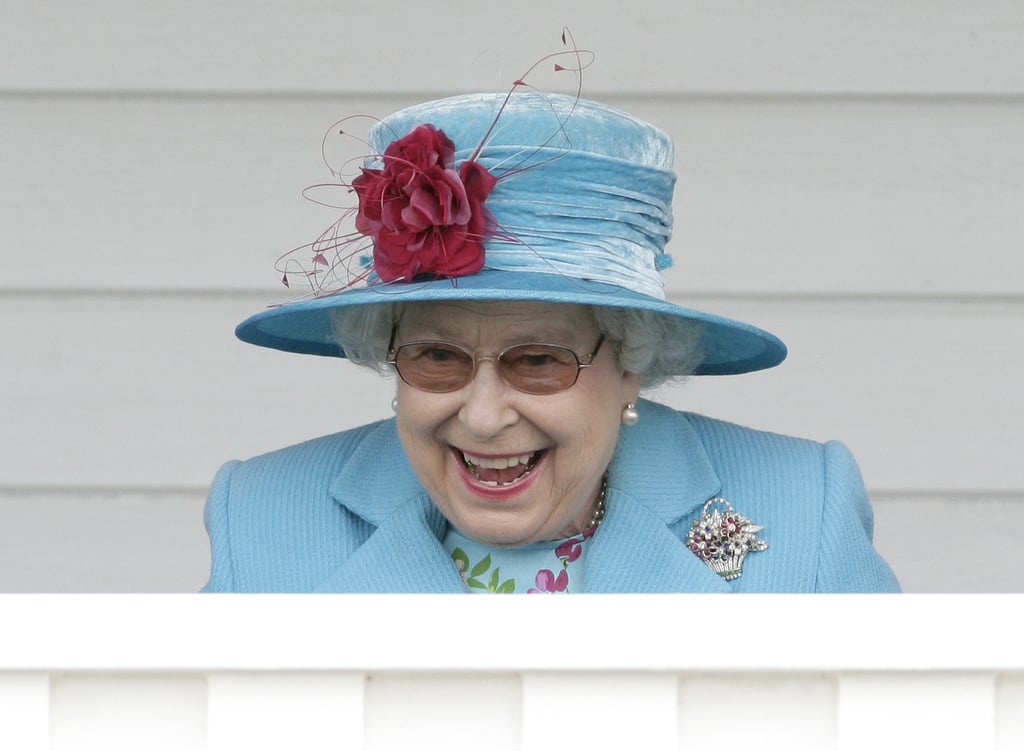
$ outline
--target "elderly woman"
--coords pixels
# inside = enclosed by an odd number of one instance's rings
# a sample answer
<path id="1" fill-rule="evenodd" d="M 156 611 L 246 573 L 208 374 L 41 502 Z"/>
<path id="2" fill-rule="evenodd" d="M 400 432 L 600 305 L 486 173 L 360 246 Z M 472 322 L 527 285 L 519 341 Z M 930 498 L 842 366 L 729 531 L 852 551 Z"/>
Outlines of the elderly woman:
<path id="1" fill-rule="evenodd" d="M 395 418 L 225 466 L 214 481 L 205 515 L 214 559 L 207 591 L 324 592 L 808 592 L 895 591 L 898 583 L 871 545 L 872 513 L 854 461 L 845 447 L 763 433 L 639 399 L 641 390 L 679 376 L 733 374 L 773 367 L 787 354 L 779 339 L 754 327 L 665 301 L 659 272 L 670 264 L 664 248 L 671 228 L 672 144 L 661 131 L 621 111 L 579 98 L 515 91 L 508 96 L 475 95 L 430 102 L 398 113 L 373 126 L 370 157 L 350 186 L 359 202 L 353 235 L 337 229 L 312 246 L 306 266 L 286 266 L 288 276 L 312 280 L 318 295 L 256 314 L 236 330 L 244 341 L 289 351 L 337 356 L 396 375 Z"/>

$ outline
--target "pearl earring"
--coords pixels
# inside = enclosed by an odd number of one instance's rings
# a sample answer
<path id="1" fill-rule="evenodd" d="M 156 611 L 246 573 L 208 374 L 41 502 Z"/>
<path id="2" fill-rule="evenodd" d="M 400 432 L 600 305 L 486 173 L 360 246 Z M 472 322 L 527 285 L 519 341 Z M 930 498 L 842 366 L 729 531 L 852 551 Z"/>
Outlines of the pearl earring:
<path id="1" fill-rule="evenodd" d="M 628 403 L 621 413 L 621 422 L 623 425 L 630 426 L 637 424 L 640 418 L 639 412 L 638 412 L 634 403 Z"/>
<path id="2" fill-rule="evenodd" d="M 396 395 L 391 401 L 391 408 L 393 412 L 397 412 L 398 406 L 398 398 Z"/>

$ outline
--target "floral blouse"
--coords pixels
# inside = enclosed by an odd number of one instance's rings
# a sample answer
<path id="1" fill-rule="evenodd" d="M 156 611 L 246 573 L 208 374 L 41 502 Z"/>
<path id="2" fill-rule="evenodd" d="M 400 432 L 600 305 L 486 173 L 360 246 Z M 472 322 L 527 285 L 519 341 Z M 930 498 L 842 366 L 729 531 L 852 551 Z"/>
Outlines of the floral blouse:
<path id="1" fill-rule="evenodd" d="M 470 593 L 490 593 L 563 594 L 584 592 L 583 571 L 587 544 L 594 533 L 593 529 L 569 538 L 506 548 L 489 546 L 468 538 L 450 525 L 443 542 Z"/>

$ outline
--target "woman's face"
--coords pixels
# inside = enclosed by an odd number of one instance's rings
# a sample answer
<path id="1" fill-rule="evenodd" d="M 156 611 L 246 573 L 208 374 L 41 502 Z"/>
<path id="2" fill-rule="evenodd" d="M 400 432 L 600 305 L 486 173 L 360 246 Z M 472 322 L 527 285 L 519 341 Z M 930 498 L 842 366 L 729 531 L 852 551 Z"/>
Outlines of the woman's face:
<path id="1" fill-rule="evenodd" d="M 501 379 L 493 358 L 479 360 L 474 378 L 463 388 L 447 393 L 427 393 L 398 380 L 397 425 L 404 449 L 424 488 L 448 520 L 463 533 L 482 542 L 499 545 L 516 545 L 573 535 L 588 527 L 603 475 L 614 452 L 623 406 L 638 399 L 639 375 L 621 372 L 612 347 L 606 342 L 572 387 L 552 394 L 534 395 L 518 391 Z M 601 336 L 589 307 L 539 302 L 438 302 L 410 304 L 403 309 L 393 345 L 420 340 L 439 340 L 456 344 L 480 355 L 493 355 L 519 343 L 563 344 L 585 361 Z"/>

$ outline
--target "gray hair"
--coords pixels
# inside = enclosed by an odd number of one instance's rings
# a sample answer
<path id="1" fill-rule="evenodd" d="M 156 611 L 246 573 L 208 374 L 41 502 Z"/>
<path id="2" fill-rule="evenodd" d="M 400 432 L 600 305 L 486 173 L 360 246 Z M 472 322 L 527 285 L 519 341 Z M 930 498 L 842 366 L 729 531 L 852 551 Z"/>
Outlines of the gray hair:
<path id="1" fill-rule="evenodd" d="M 682 378 L 695 372 L 703 357 L 702 341 L 703 325 L 699 322 L 642 310 L 601 306 L 594 306 L 592 310 L 599 328 L 607 340 L 614 345 L 620 366 L 626 371 L 641 374 L 642 388 L 653 388 L 674 379 Z M 392 332 L 401 314 L 402 303 L 383 302 L 376 304 L 346 307 L 332 311 L 332 325 L 335 339 L 350 361 L 385 374 L 390 372 L 387 362 L 388 346 Z"/>

